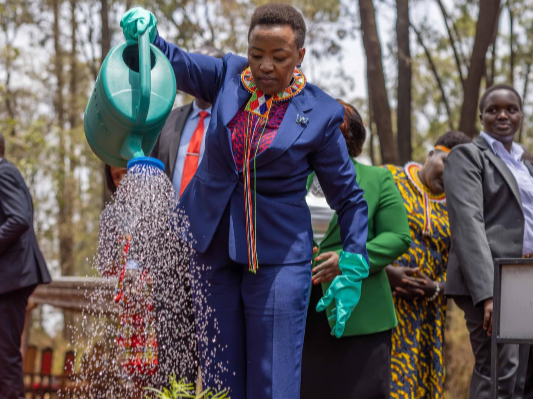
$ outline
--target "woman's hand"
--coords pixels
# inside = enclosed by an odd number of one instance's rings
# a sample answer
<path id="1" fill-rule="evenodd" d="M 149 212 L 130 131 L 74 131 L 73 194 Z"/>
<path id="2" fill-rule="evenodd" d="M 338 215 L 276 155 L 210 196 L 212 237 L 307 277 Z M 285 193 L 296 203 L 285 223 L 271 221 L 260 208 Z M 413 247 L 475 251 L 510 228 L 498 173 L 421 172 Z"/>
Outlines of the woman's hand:
<path id="1" fill-rule="evenodd" d="M 426 288 L 427 283 L 426 279 L 413 277 L 419 273 L 419 268 L 398 267 L 390 265 L 385 268 L 393 291 L 393 295 L 398 295 L 410 300 L 413 300 L 420 297 L 425 296 L 424 288 Z"/>
<path id="2" fill-rule="evenodd" d="M 421 288 L 424 292 L 425 296 L 430 298 L 435 294 L 437 287 L 438 283 L 430 278 L 426 275 L 419 271 L 418 270 L 417 277 L 420 279 L 425 281 L 425 287 Z M 441 285 L 441 292 L 443 291 L 443 287 Z"/>
<path id="3" fill-rule="evenodd" d="M 490 298 L 484 301 L 484 315 L 483 328 L 487 331 L 487 335 L 490 336 L 492 335 L 492 327 L 493 305 L 493 298 Z"/>
<path id="4" fill-rule="evenodd" d="M 312 270 L 314 274 L 312 278 L 313 284 L 325 283 L 333 280 L 337 276 L 342 274 L 339 267 L 339 255 L 335 252 L 327 252 L 322 254 L 315 258 L 315 261 L 322 262 Z M 313 254 L 316 254 L 317 249 L 316 246 L 313 250 Z"/>
<path id="5" fill-rule="evenodd" d="M 125 12 L 122 17 L 120 22 L 120 26 L 123 30 L 124 37 L 128 40 L 138 40 L 138 35 L 148 31 L 150 42 L 153 43 L 157 34 L 157 20 L 154 14 L 140 7 L 135 7 Z"/>

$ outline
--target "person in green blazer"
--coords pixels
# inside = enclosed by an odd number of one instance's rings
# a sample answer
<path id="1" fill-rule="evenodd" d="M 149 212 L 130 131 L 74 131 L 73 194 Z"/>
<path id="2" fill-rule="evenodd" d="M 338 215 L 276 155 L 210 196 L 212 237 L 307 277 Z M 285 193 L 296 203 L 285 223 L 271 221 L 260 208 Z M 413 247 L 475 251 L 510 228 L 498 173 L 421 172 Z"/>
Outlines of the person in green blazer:
<path id="1" fill-rule="evenodd" d="M 364 191 L 364 197 L 368 205 L 368 230 L 367 249 L 370 259 L 370 276 L 363 281 L 361 299 L 348 321 L 342 338 L 338 339 L 329 334 L 334 323 L 315 311 L 315 307 L 335 276 L 341 274 L 338 264 L 339 254 L 342 248 L 337 216 L 329 207 L 314 176 L 309 176 L 307 201 L 312 214 L 316 256 L 313 262 L 313 287 L 311 291 L 303 351 L 301 399 L 348 398 L 366 399 L 389 398 L 390 384 L 391 332 L 398 323 L 390 286 L 385 267 L 408 250 L 411 240 L 407 217 L 403 201 L 390 173 L 387 169 L 360 164 L 354 158 L 361 153 L 366 134 L 362 118 L 354 107 L 339 100 L 345 108 L 345 120 L 341 128 L 357 174 L 357 182 Z M 331 307 L 327 309 L 328 319 L 331 315 Z"/>

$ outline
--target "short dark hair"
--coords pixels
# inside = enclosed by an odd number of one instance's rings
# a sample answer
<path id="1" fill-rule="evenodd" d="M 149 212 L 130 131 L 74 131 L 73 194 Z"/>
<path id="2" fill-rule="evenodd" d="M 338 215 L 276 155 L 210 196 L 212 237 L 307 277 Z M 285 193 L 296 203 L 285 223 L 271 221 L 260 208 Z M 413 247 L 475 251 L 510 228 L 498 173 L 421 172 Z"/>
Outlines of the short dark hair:
<path id="1" fill-rule="evenodd" d="M 518 99 L 520 110 L 522 110 L 522 99 L 520 95 L 515 88 L 510 85 L 506 84 L 498 84 L 488 88 L 483 94 L 480 100 L 479 105 L 479 109 L 480 113 L 483 113 L 483 110 L 485 106 L 486 101 L 489 95 L 495 91 L 501 90 L 505 90 L 510 91 L 515 94 Z"/>
<path id="2" fill-rule="evenodd" d="M 223 58 L 224 54 L 222 51 L 210 45 L 205 45 L 193 50 L 193 53 L 200 54 L 202 54 L 217 58 Z"/>
<path id="3" fill-rule="evenodd" d="M 4 157 L 5 155 L 5 140 L 4 136 L 2 132 L 0 132 L 0 157 Z"/>
<path id="4" fill-rule="evenodd" d="M 344 123 L 339 127 L 346 141 L 348 152 L 351 157 L 357 157 L 362 151 L 363 145 L 366 138 L 366 130 L 361 116 L 356 108 L 342 100 L 338 99 L 337 101 L 345 107 Z"/>
<path id="5" fill-rule="evenodd" d="M 304 47 L 306 32 L 306 26 L 302 14 L 291 5 L 278 3 L 268 3 L 255 9 L 251 19 L 248 35 L 249 39 L 252 30 L 258 25 L 289 25 L 292 29 L 295 35 L 295 39 L 298 50 Z"/>
<path id="6" fill-rule="evenodd" d="M 111 166 L 107 164 L 105 164 L 105 172 L 106 186 L 111 193 L 114 195 L 117 189 L 117 187 L 115 185 L 111 172 Z"/>
<path id="7" fill-rule="evenodd" d="M 454 147 L 461 144 L 466 144 L 471 142 L 472 140 L 471 138 L 462 132 L 458 131 L 448 131 L 437 139 L 435 146 L 442 146 L 446 147 L 451 150 Z"/>

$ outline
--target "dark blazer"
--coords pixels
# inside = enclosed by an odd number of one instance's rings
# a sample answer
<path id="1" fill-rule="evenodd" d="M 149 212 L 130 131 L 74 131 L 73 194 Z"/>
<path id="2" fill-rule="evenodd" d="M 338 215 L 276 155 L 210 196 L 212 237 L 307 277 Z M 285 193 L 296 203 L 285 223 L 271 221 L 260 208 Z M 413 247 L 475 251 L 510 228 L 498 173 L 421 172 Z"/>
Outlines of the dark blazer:
<path id="1" fill-rule="evenodd" d="M 39 248 L 33 227 L 33 205 L 31 195 L 20 173 L 15 166 L 4 158 L 0 162 L 0 295 L 22 288 L 43 283 L 49 283 L 51 279 L 42 254 Z"/>
<path id="2" fill-rule="evenodd" d="M 182 132 L 192 108 L 192 103 L 179 107 L 173 110 L 167 120 L 160 134 L 156 144 L 150 156 L 158 159 L 164 163 L 165 168 L 165 172 L 171 181 L 173 177 Z"/>
<path id="3" fill-rule="evenodd" d="M 254 164 L 256 168 L 256 229 L 257 256 L 261 264 L 284 264 L 311 261 L 313 237 L 310 214 L 305 198 L 307 177 L 314 169 L 330 206 L 337 211 L 344 251 L 361 254 L 368 260 L 366 248 L 367 230 L 367 204 L 357 183 L 355 170 L 348 154 L 346 144 L 339 127 L 344 120 L 344 109 L 340 104 L 317 87 L 308 83 L 304 90 L 291 100 L 277 134 L 268 148 L 258 155 Z M 232 151 L 231 133 L 227 126 L 237 113 L 249 100 L 251 95 L 240 81 L 241 74 L 248 65 L 247 59 L 230 53 L 220 59 L 199 54 L 188 53 L 165 41 L 158 34 L 154 43 L 168 58 L 174 70 L 178 89 L 212 104 L 212 117 L 206 133 L 205 155 L 194 176 L 180 199 L 180 205 L 189 219 L 194 248 L 201 253 L 206 251 L 226 211 L 230 221 L 228 236 L 230 258 L 239 263 L 248 263 L 244 199 L 244 187 L 242 173 L 237 170 Z M 297 116 L 308 118 L 308 124 L 299 122 Z"/>
<path id="4" fill-rule="evenodd" d="M 446 288 L 444 292 L 448 295 L 466 295 L 472 297 L 474 305 L 479 305 L 485 300 L 493 297 L 493 282 L 494 274 L 493 259 L 498 258 L 522 258 L 524 230 L 524 218 L 520 194 L 516 180 L 504 161 L 494 153 L 484 138 L 478 137 L 471 143 L 455 147 L 448 156 L 444 173 L 444 181 L 452 240 L 451 249 L 448 262 Z M 528 162 L 524 162 L 532 175 L 533 166 Z"/>

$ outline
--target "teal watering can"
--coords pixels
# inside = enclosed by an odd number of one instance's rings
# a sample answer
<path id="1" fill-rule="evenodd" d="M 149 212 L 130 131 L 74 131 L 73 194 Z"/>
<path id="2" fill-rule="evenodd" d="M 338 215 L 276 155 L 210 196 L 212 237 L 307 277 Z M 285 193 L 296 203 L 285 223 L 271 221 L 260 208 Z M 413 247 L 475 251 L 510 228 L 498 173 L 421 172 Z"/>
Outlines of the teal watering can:
<path id="1" fill-rule="evenodd" d="M 92 95 L 89 99 L 85 113 L 84 128 L 87 140 L 92 150 L 103 162 L 116 167 L 126 167 L 131 159 L 146 159 L 145 154 L 150 154 L 171 111 L 176 93 L 176 82 L 173 70 L 165 55 L 157 48 L 149 43 L 149 34 L 140 34 L 138 41 L 128 41 L 115 46 L 109 53 L 102 65 Z M 158 167 L 163 164 L 158 162 Z"/>

